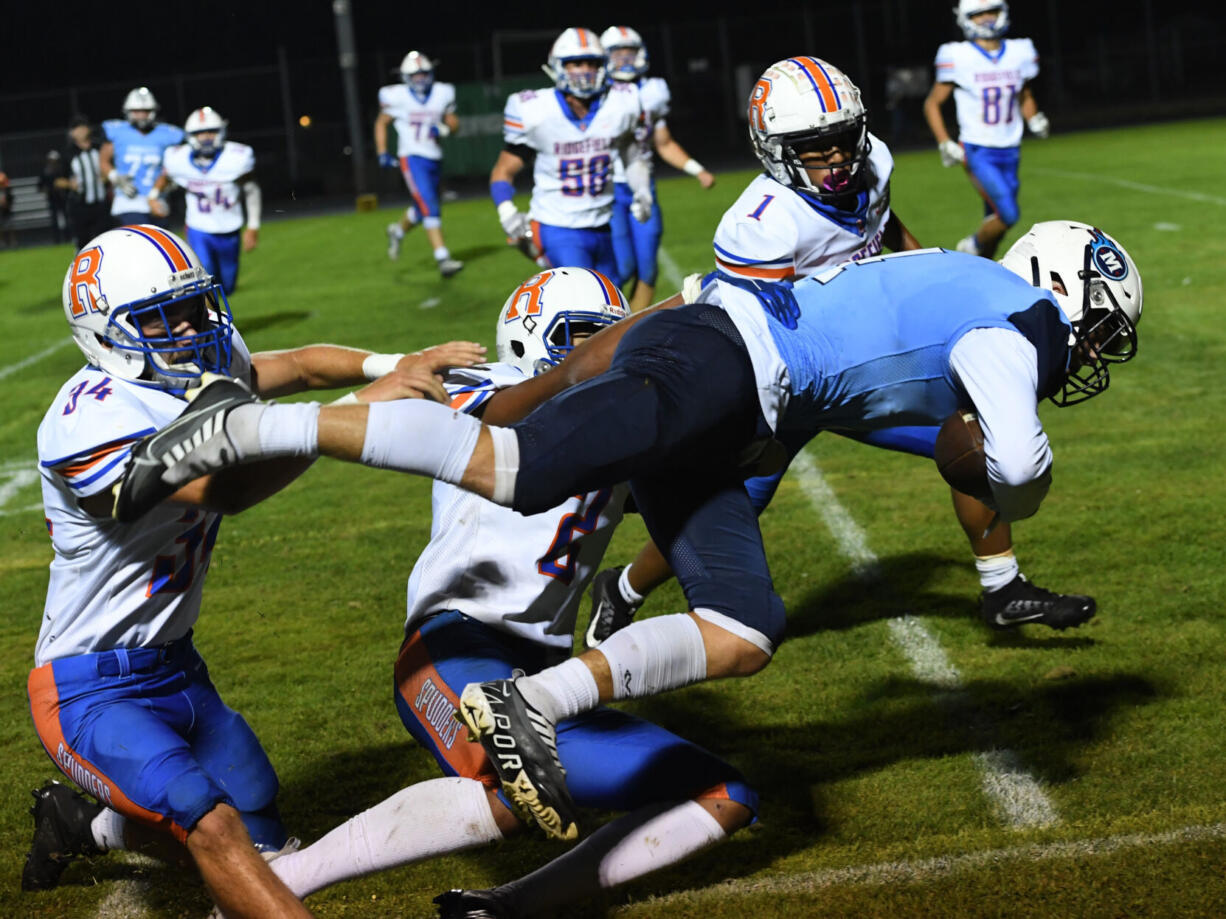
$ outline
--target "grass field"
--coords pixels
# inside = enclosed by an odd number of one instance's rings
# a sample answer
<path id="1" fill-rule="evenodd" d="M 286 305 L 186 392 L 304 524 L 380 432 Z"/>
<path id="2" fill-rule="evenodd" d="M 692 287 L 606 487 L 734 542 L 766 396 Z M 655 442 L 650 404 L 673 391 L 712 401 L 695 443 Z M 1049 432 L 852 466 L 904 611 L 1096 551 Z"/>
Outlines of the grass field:
<path id="1" fill-rule="evenodd" d="M 1211 916 L 1226 913 L 1226 576 L 1222 575 L 1226 329 L 1226 120 L 1066 136 L 1027 143 L 1021 172 L 1024 222 L 1067 216 L 1099 224 L 1128 247 L 1144 275 L 1146 299 L 1138 360 L 1115 371 L 1110 391 L 1082 407 L 1042 410 L 1056 456 L 1054 487 L 1038 516 L 1014 528 L 1023 570 L 1043 586 L 1095 594 L 1100 615 L 1079 631 L 991 633 L 976 618 L 977 577 L 932 464 L 824 435 L 785 481 L 762 523 L 776 583 L 790 611 L 790 636 L 767 671 L 747 680 L 697 686 L 634 707 L 734 762 L 762 793 L 761 822 L 705 856 L 573 913 L 638 917 L 953 916 Z M 281 808 L 292 833 L 308 841 L 404 785 L 437 775 L 432 760 L 406 736 L 391 702 L 391 666 L 401 638 L 406 577 L 430 530 L 428 482 L 324 461 L 281 495 L 225 524 L 216 548 L 196 640 L 224 697 L 253 723 L 281 775 Z M 82 360 L 67 338 L 59 300 L 68 247 L 9 252 L 0 255 L 0 665 L 0 788 L 0 917 L 203 917 L 210 903 L 194 876 L 112 855 L 70 868 L 57 891 L 22 895 L 18 883 L 30 827 L 27 791 L 56 774 L 32 731 L 24 692 L 51 559 L 33 473 L 35 430 L 51 397 Z M 246 258 L 233 312 L 253 351 L 324 341 L 400 351 L 459 336 L 492 343 L 498 307 L 532 266 L 504 246 L 488 200 L 454 203 L 444 213 L 449 243 L 468 268 L 449 283 L 437 278 L 423 239 L 408 238 L 400 262 L 387 262 L 382 231 L 393 211 L 269 222 L 259 250 Z M 307 901 L 322 918 L 431 916 L 430 897 L 451 886 L 488 886 L 519 875 L 561 851 L 556 845 L 525 836 L 496 848 L 344 883 Z M 977 223 L 979 205 L 959 170 L 941 170 L 935 150 L 898 157 L 893 206 L 923 243 L 951 245 Z M 683 272 L 709 268 L 714 224 L 752 174 L 724 174 L 710 193 L 685 179 L 661 181 L 666 256 L 662 292 Z M 614 540 L 610 561 L 628 560 L 643 536 L 633 517 Z M 651 598 L 648 613 L 680 610 L 681 593 L 670 587 Z"/>

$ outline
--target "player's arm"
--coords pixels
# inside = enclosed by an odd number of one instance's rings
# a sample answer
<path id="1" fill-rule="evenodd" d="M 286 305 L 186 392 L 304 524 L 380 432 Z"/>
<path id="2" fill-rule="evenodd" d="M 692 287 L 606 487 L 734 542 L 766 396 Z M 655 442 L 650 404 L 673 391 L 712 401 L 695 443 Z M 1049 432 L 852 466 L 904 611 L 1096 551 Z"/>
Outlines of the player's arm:
<path id="1" fill-rule="evenodd" d="M 258 244 L 259 229 L 261 224 L 262 210 L 262 192 L 252 173 L 248 173 L 236 180 L 244 196 L 244 207 L 246 218 L 246 224 L 243 236 L 243 252 L 249 252 L 255 249 Z"/>
<path id="2" fill-rule="evenodd" d="M 636 221 L 643 223 L 649 220 L 654 204 L 654 195 L 652 187 L 652 162 L 650 153 L 641 150 L 635 141 L 633 131 L 627 131 L 615 142 L 618 155 L 623 163 L 626 182 L 632 194 L 630 213 Z"/>
<path id="3" fill-rule="evenodd" d="M 457 114 L 453 111 L 448 111 L 443 114 L 442 123 L 447 129 L 442 136 L 454 135 L 459 131 L 460 121 Z"/>
<path id="4" fill-rule="evenodd" d="M 673 138 L 666 122 L 661 121 L 656 124 L 653 133 L 653 144 L 656 151 L 664 162 L 696 178 L 703 188 L 711 188 L 715 183 L 715 177 L 697 161 L 693 159 L 683 147 Z"/>
<path id="5" fill-rule="evenodd" d="M 169 216 L 170 210 L 169 204 L 165 201 L 164 196 L 166 190 L 173 182 L 163 167 L 155 180 L 147 196 L 151 214 L 156 217 L 163 218 Z"/>
<path id="6" fill-rule="evenodd" d="M 882 242 L 885 247 L 896 252 L 922 248 L 921 245 L 893 210 L 891 210 L 890 216 L 882 233 Z"/>
<path id="7" fill-rule="evenodd" d="M 946 82 L 935 82 L 923 104 L 923 112 L 927 123 L 939 146 L 952 139 L 946 126 L 942 112 L 942 106 L 951 97 L 955 84 Z"/>
<path id="8" fill-rule="evenodd" d="M 114 168 L 114 146 L 112 142 L 108 140 L 103 142 L 99 149 L 99 168 L 102 175 L 107 176 Z"/>
<path id="9" fill-rule="evenodd" d="M 514 202 L 514 180 L 526 165 L 526 151 L 517 147 L 513 149 L 508 147 L 501 150 L 491 171 L 489 181 L 490 194 L 496 208 L 500 223 L 507 237 L 509 243 L 515 243 L 526 235 L 530 226 L 529 216 L 518 210 Z"/>
<path id="10" fill-rule="evenodd" d="M 1025 121 L 1027 127 L 1033 135 L 1042 138 L 1048 137 L 1050 132 L 1050 123 L 1046 115 L 1039 110 L 1037 100 L 1033 93 L 1030 83 L 1026 82 L 1019 94 L 1019 109 Z"/>
<path id="11" fill-rule="evenodd" d="M 388 152 L 388 125 L 392 123 L 394 117 L 385 111 L 380 111 L 374 124 L 374 141 L 377 158 L 380 165 L 389 168 L 395 168 L 397 164 L 395 157 Z"/>

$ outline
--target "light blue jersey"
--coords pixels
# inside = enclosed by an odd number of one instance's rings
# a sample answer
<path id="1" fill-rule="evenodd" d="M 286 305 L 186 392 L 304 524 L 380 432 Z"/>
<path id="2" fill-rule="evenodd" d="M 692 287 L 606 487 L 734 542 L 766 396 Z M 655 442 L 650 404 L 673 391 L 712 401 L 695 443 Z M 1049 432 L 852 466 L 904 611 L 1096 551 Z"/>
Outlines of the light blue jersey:
<path id="1" fill-rule="evenodd" d="M 136 188 L 136 195 L 131 198 L 116 188 L 111 211 L 113 215 L 151 212 L 147 199 L 161 170 L 164 151 L 168 148 L 185 142 L 185 134 L 178 126 L 157 122 L 148 133 L 142 132 L 126 120 L 114 119 L 103 122 L 103 130 L 107 140 L 113 145 L 113 160 L 115 168 L 131 178 Z"/>
<path id="2" fill-rule="evenodd" d="M 776 426 L 778 435 L 809 437 L 824 429 L 860 432 L 905 425 L 938 425 L 956 409 L 970 407 L 971 401 L 950 367 L 951 348 L 971 329 L 997 327 L 1018 331 L 1036 348 L 1038 363 L 1038 398 L 1052 394 L 1064 379 L 1067 364 L 1070 327 L 1050 292 L 1036 288 L 992 261 L 935 248 L 850 262 L 791 285 L 738 282 L 736 286 L 753 294 L 766 321 L 765 327 L 786 377 L 785 406 Z M 749 302 L 745 296 L 735 296 L 735 304 L 723 301 L 737 325 Z M 759 327 L 757 347 L 750 346 L 751 353 L 765 350 Z"/>

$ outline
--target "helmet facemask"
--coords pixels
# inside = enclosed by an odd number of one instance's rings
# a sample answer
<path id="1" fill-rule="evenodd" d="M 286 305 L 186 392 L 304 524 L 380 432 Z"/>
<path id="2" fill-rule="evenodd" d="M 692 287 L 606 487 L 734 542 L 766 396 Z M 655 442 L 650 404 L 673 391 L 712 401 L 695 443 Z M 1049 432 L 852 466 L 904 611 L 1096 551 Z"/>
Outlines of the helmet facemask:
<path id="1" fill-rule="evenodd" d="M 827 204 L 857 193 L 865 187 L 867 171 L 866 165 L 871 146 L 867 135 L 866 118 L 862 115 L 849 122 L 794 134 L 771 136 L 767 142 L 774 148 L 772 157 L 780 163 L 790 185 L 807 196 Z M 811 157 L 807 163 L 804 154 L 832 152 L 836 149 L 843 152 L 844 158 L 841 162 L 828 165 L 829 173 L 815 184 L 807 168 L 816 165 Z M 819 162 L 828 161 L 828 157 L 816 157 Z"/>
<path id="2" fill-rule="evenodd" d="M 1008 31 L 1010 25 L 1008 5 L 1004 2 L 969 2 L 962 0 L 954 10 L 955 19 L 967 40 L 994 40 L 1003 37 Z M 974 18 L 989 12 L 996 12 L 995 18 L 982 22 L 976 22 Z"/>

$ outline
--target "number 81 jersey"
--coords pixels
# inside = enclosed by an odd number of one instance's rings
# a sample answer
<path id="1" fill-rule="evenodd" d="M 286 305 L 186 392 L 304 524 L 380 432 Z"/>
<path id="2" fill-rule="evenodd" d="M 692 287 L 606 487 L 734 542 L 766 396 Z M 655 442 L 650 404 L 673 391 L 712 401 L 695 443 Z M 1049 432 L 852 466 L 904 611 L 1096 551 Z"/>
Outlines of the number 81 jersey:
<path id="1" fill-rule="evenodd" d="M 1024 85 L 1039 74 L 1038 57 L 1032 41 L 1027 38 L 1005 39 L 996 52 L 987 52 L 971 41 L 952 42 L 940 45 L 935 60 L 937 82 L 953 84 L 960 142 L 991 147 L 1015 147 L 1021 143 L 1023 126 L 1018 97 Z"/>
<path id="2" fill-rule="evenodd" d="M 254 171 L 255 157 L 252 148 L 244 144 L 228 141 L 211 161 L 201 164 L 192 155 L 194 151 L 187 143 L 166 150 L 162 168 L 174 182 L 185 189 L 187 204 L 186 223 L 188 227 L 203 233 L 220 234 L 233 233 L 243 226 L 242 196 L 238 181 Z"/>
<path id="3" fill-rule="evenodd" d="M 504 112 L 504 140 L 508 146 L 526 146 L 535 151 L 534 184 L 530 207 L 530 218 L 546 225 L 573 228 L 601 227 L 610 223 L 613 200 L 613 162 L 620 154 L 627 153 L 634 140 L 634 132 L 643 115 L 637 88 L 631 84 L 613 83 L 605 94 L 596 98 L 584 119 L 578 119 L 571 110 L 563 93 L 557 90 L 527 90 L 509 96 Z"/>

